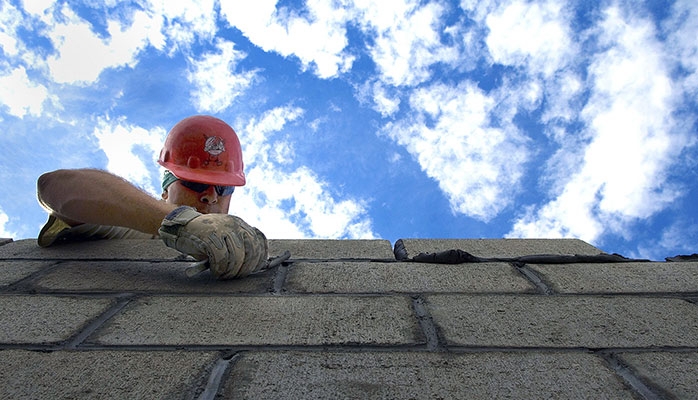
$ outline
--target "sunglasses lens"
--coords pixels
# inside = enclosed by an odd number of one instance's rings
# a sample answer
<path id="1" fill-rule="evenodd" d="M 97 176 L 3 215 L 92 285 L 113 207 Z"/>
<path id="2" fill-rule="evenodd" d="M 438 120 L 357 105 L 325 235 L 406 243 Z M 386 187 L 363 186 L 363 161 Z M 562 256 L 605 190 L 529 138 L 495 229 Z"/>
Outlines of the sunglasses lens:
<path id="1" fill-rule="evenodd" d="M 198 193 L 201 193 L 208 189 L 211 185 L 195 182 L 180 180 L 181 184 L 187 188 L 192 190 Z M 230 195 L 234 192 L 235 188 L 234 186 L 220 186 L 216 185 L 215 187 L 216 193 L 220 196 L 225 196 Z"/>
<path id="2" fill-rule="evenodd" d="M 201 183 L 188 181 L 180 180 L 181 184 L 187 188 L 192 190 L 198 193 L 200 193 L 206 190 L 210 185 Z"/>
<path id="3" fill-rule="evenodd" d="M 219 196 L 226 196 L 230 195 L 234 193 L 235 187 L 233 186 L 216 186 L 216 191 Z"/>

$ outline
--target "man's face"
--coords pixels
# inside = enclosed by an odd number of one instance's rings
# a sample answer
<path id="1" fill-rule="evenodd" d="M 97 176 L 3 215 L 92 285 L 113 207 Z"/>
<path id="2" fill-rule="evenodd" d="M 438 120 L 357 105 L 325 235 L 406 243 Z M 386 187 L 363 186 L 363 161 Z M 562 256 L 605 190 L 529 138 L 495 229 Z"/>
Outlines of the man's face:
<path id="1" fill-rule="evenodd" d="M 167 190 L 162 195 L 163 199 L 168 203 L 180 206 L 190 206 L 196 208 L 198 212 L 205 214 L 212 213 L 218 213 L 227 214 L 229 209 L 230 201 L 232 195 L 221 196 L 216 193 L 215 186 L 211 185 L 205 190 L 199 193 L 182 185 L 181 181 L 177 180 L 169 186 Z"/>

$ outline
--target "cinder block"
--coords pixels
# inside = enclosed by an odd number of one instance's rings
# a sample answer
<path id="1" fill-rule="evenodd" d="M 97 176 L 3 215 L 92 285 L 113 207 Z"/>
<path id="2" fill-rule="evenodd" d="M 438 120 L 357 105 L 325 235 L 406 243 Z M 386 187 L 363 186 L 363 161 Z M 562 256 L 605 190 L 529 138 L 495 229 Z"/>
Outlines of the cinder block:
<path id="1" fill-rule="evenodd" d="M 12 343 L 41 344 L 65 341 L 75 334 L 89 321 L 102 313 L 114 302 L 110 299 L 102 298 L 86 298 L 33 295 L 5 295 L 0 297 L 0 343 Z"/>
<path id="2" fill-rule="evenodd" d="M 7 399 L 91 399 L 102 398 L 125 399 L 186 399 L 195 397 L 193 391 L 205 383 L 206 370 L 213 364 L 216 353 L 173 351 L 169 352 L 146 351 L 63 351 L 44 353 L 19 350 L 5 350 L 0 352 L 0 383 L 0 398 Z"/>
<path id="3" fill-rule="evenodd" d="M 286 296 L 233 296 L 199 297 L 159 296 L 143 298 L 131 303 L 92 338 L 88 342 L 111 345 L 182 345 L 189 344 L 212 345 L 308 345 L 361 344 L 376 345 L 425 343 L 424 339 L 411 310 L 411 298 L 392 296 L 383 297 L 317 296 L 308 297 Z"/>
<path id="4" fill-rule="evenodd" d="M 74 260 L 97 259 L 122 260 L 176 260 L 185 257 L 179 252 L 164 245 L 160 239 L 134 239 L 112 240 L 100 240 L 61 244 L 45 248 L 39 247 L 35 239 L 26 239 L 13 242 L 0 247 L 0 258 L 30 258 L 34 259 L 41 258 L 49 260 Z"/>
<path id="5" fill-rule="evenodd" d="M 65 262 L 57 268 L 39 279 L 35 285 L 38 290 L 43 291 L 130 292 L 172 293 L 267 293 L 270 287 L 274 271 L 268 271 L 250 276 L 244 279 L 217 280 L 208 270 L 189 279 L 185 274 L 185 269 L 191 263 L 179 262 L 145 262 L 95 261 L 85 260 Z"/>
<path id="6" fill-rule="evenodd" d="M 581 398 L 634 399 L 633 395 L 599 359 L 589 354 L 579 353 L 488 352 L 460 354 L 436 353 L 348 352 L 278 352 L 245 353 L 234 363 L 220 397 L 224 399 L 250 398 L 257 399 L 327 399 L 331 398 L 430 399 L 490 399 L 497 398 L 526 399 L 535 398 L 558 399 Z"/>
<path id="7" fill-rule="evenodd" d="M 394 259 L 392 247 L 389 241 L 385 240 L 343 240 L 307 239 L 301 240 L 273 239 L 269 241 L 269 251 L 270 255 L 281 255 L 286 249 L 291 252 L 291 259 L 295 260 L 310 259 L 330 260 L 343 259 Z"/>
<path id="8" fill-rule="evenodd" d="M 53 262 L 31 261 L 0 261 L 0 288 L 7 286 L 27 277 L 43 268 L 54 264 Z"/>
<path id="9" fill-rule="evenodd" d="M 340 262 L 306 263 L 300 262 L 292 266 L 287 278 L 287 288 L 288 292 L 309 293 L 383 293 L 387 292 L 404 293 L 452 292 L 471 293 L 513 292 L 518 293 L 535 292 L 535 288 L 510 265 L 506 263 L 493 263 L 450 265 L 425 264 L 408 262 L 381 263 L 377 262 Z"/>
<path id="10" fill-rule="evenodd" d="M 459 249 L 478 257 L 509 258 L 530 255 L 552 254 L 559 255 L 596 255 L 603 252 L 597 248 L 577 239 L 401 239 L 408 258 L 412 258 L 420 253 L 435 253 L 455 249 Z"/>
<path id="11" fill-rule="evenodd" d="M 698 353 L 694 352 L 644 352 L 642 353 L 622 353 L 618 356 L 644 379 L 659 387 L 679 399 L 698 399 Z"/>
<path id="12" fill-rule="evenodd" d="M 622 293 L 645 292 L 698 292 L 698 263 L 694 262 L 669 263 L 659 262 L 634 262 L 632 263 L 568 264 L 564 265 L 552 264 L 545 265 L 529 264 L 529 267 L 537 271 L 543 275 L 546 282 L 550 284 L 555 291 L 561 293 Z"/>
<path id="13" fill-rule="evenodd" d="M 462 346 L 564 347 L 606 348 L 625 347 L 698 346 L 698 309 L 695 305 L 680 299 L 617 296 L 613 297 L 518 295 L 505 296 L 499 295 L 469 296 L 465 295 L 431 295 L 426 297 L 427 306 L 435 323 L 439 326 L 449 345 Z"/>

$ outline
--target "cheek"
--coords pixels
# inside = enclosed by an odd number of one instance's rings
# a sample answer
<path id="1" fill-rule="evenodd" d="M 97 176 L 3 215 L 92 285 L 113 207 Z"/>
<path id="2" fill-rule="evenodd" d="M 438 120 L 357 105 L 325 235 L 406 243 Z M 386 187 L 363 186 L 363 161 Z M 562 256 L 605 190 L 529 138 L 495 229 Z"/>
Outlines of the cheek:
<path id="1" fill-rule="evenodd" d="M 169 189 L 168 187 L 167 195 L 165 199 L 167 203 L 171 204 L 182 205 L 185 203 L 192 201 L 190 199 L 186 198 L 185 193 L 181 190 L 177 186 L 173 184 Z"/>

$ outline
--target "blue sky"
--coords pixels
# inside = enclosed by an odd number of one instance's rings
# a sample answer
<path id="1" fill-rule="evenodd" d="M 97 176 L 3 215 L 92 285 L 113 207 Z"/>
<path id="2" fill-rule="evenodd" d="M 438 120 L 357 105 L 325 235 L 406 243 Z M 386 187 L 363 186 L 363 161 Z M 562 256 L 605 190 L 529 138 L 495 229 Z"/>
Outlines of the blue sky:
<path id="1" fill-rule="evenodd" d="M 698 252 L 698 156 L 698 5 L 693 1 L 494 1 L 322 0 L 192 1 L 0 1 L 0 178 L 5 190 L 0 192 L 0 237 L 35 238 L 47 215 L 35 200 L 35 180 L 41 173 L 60 168 L 100 168 L 120 175 L 157 197 L 162 170 L 155 161 L 167 131 L 179 120 L 193 114 L 212 114 L 231 123 L 241 139 L 249 184 L 234 194 L 230 210 L 274 238 L 459 238 L 578 237 L 608 252 L 653 259 Z"/>

